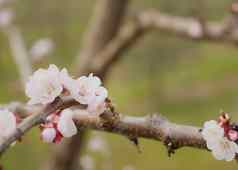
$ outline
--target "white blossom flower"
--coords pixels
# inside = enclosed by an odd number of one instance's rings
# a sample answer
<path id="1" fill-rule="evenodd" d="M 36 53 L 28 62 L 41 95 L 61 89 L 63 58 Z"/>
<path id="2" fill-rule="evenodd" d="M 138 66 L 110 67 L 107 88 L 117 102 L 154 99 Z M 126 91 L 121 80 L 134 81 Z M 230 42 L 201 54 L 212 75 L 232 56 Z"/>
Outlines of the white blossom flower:
<path id="1" fill-rule="evenodd" d="M 90 113 L 85 109 L 77 109 L 79 108 L 73 110 L 73 111 L 75 115 L 82 116 L 88 116 Z"/>
<path id="2" fill-rule="evenodd" d="M 76 134 L 77 132 L 77 128 L 73 120 L 73 118 L 74 112 L 70 109 L 66 109 L 62 111 L 60 116 L 59 119 L 57 126 L 57 128 L 64 137 L 70 137 Z"/>
<path id="3" fill-rule="evenodd" d="M 97 77 L 92 74 L 91 74 L 87 77 L 88 76 L 83 76 L 76 80 L 76 82 L 73 80 L 69 80 L 69 77 L 68 80 L 64 82 L 71 82 L 68 86 L 68 88 L 73 98 L 82 104 L 87 104 L 88 106 L 87 110 L 89 113 L 100 114 L 106 110 L 105 101 L 106 97 L 107 99 L 108 93 L 107 89 L 101 86 L 101 80 Z M 64 77 L 66 77 L 65 80 L 67 79 L 67 76 Z"/>
<path id="4" fill-rule="evenodd" d="M 80 77 L 79 79 L 75 80 L 71 77 L 69 75 L 66 69 L 62 69 L 61 73 L 60 71 L 61 82 L 63 86 L 70 94 L 73 98 L 82 104 L 87 104 L 88 106 L 87 110 L 89 113 L 100 114 L 105 111 L 106 108 L 105 101 L 108 95 L 108 93 L 107 89 L 101 86 L 101 80 L 97 77 L 92 75 L 91 73 L 88 77 L 84 76 Z"/>
<path id="5" fill-rule="evenodd" d="M 238 145 L 234 142 L 229 140 L 225 137 L 222 138 L 217 141 L 213 143 L 214 144 L 210 146 L 210 148 L 212 151 L 213 156 L 218 160 L 222 160 L 231 161 L 235 158 L 236 154 L 237 152 L 238 154 Z"/>
<path id="6" fill-rule="evenodd" d="M 26 85 L 26 91 L 25 89 L 26 94 L 30 99 L 31 100 L 27 103 L 31 105 L 36 104 L 47 104 L 53 102 L 55 98 L 59 96 L 63 90 L 63 88 L 60 81 L 60 73 L 58 68 L 54 65 L 50 65 L 48 69 L 38 69 L 30 78 Z"/>
<path id="7" fill-rule="evenodd" d="M 202 135 L 205 140 L 206 140 L 207 148 L 211 150 L 214 157 L 218 160 L 223 160 L 230 161 L 234 159 L 236 154 L 237 152 L 238 154 L 238 147 L 236 143 L 232 141 L 231 141 L 224 136 L 224 130 L 223 128 L 219 126 L 218 122 L 214 120 L 211 120 L 204 123 L 204 127 L 202 131 Z"/>
<path id="8" fill-rule="evenodd" d="M 0 110 L 0 141 L 4 140 L 4 139 L 10 135 L 16 130 L 17 122 L 15 115 L 11 112 L 7 110 Z"/>
<path id="9" fill-rule="evenodd" d="M 207 147 L 210 149 L 211 149 L 211 146 L 209 145 L 213 145 L 214 141 L 216 141 L 224 137 L 224 130 L 223 128 L 219 126 L 218 122 L 214 120 L 212 120 L 205 122 L 204 125 L 202 132 L 202 135 L 204 139 L 205 139 L 207 143 Z"/>
<path id="10" fill-rule="evenodd" d="M 95 102 L 90 104 L 89 106 L 88 104 L 88 109 L 87 107 L 88 112 L 92 114 L 99 115 L 105 111 L 106 110 L 106 106 L 105 102 L 99 102 L 95 100 Z"/>
<path id="11" fill-rule="evenodd" d="M 79 102 L 79 103 L 84 104 L 88 104 L 93 100 L 95 96 L 95 92 L 97 88 L 99 88 L 101 84 L 101 80 L 96 76 L 93 76 L 93 74 L 91 74 L 87 77 L 88 76 L 83 76 L 78 79 L 77 80 L 77 84 L 73 90 L 72 93 L 73 98 Z"/>
<path id="12" fill-rule="evenodd" d="M 43 38 L 35 42 L 30 50 L 30 52 L 29 52 L 31 56 L 34 61 L 39 61 L 43 59 L 44 57 L 48 55 L 53 51 L 54 47 L 54 42 L 49 38 Z"/>
<path id="13" fill-rule="evenodd" d="M 47 143 L 52 143 L 54 140 L 56 136 L 56 130 L 53 128 L 46 128 L 42 131 L 41 136 L 43 141 Z"/>
<path id="14" fill-rule="evenodd" d="M 106 108 L 105 99 L 107 98 L 108 94 L 107 90 L 103 87 L 100 87 L 96 89 L 94 98 L 93 99 L 91 102 L 91 103 L 88 104 L 88 108 L 87 109 L 89 113 L 100 114 L 104 112 Z"/>
<path id="15" fill-rule="evenodd" d="M 71 94 L 75 92 L 73 91 L 77 91 L 77 81 L 75 80 L 70 76 L 69 76 L 68 72 L 66 68 L 63 68 L 60 73 L 60 79 L 62 86 L 63 84 L 64 89 L 65 89 Z"/>
<path id="16" fill-rule="evenodd" d="M 108 92 L 106 88 L 102 87 L 98 87 L 95 91 L 95 94 L 99 101 L 105 101 L 105 100 L 108 96 Z"/>

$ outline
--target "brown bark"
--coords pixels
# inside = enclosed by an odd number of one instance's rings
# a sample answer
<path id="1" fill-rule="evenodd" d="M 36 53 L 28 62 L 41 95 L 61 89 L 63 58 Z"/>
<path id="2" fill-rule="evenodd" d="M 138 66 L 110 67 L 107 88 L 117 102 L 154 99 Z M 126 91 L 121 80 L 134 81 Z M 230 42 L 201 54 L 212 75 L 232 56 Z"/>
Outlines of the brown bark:
<path id="1" fill-rule="evenodd" d="M 76 67 L 78 75 L 82 74 L 87 73 L 87 69 L 93 60 L 93 59 L 108 43 L 117 33 L 123 21 L 124 16 L 126 12 L 126 9 L 128 4 L 128 0 L 119 0 L 121 1 L 113 0 L 99 0 L 96 5 L 95 10 L 93 17 L 89 26 L 88 32 L 86 32 L 84 41 L 83 46 L 80 50 L 79 56 L 77 58 L 77 67 Z"/>
<path id="2" fill-rule="evenodd" d="M 187 146 L 196 148 L 207 149 L 205 140 L 203 138 L 200 132 L 200 128 L 192 126 L 177 124 L 171 122 L 165 118 L 158 114 L 154 114 L 146 116 L 140 117 L 128 116 L 124 114 L 111 111 L 106 111 L 100 116 L 89 114 L 81 114 L 79 110 L 74 116 L 74 120 L 79 129 L 85 128 L 102 131 L 109 132 L 122 135 L 131 138 L 137 138 L 141 137 L 161 141 L 168 147 L 169 151 L 173 151 L 176 149 Z M 72 99 L 63 99 L 57 98 L 53 103 L 40 110 L 32 115 L 25 118 L 18 126 L 15 132 L 0 143 L 0 156 L 9 148 L 11 144 L 19 139 L 32 128 L 42 123 L 48 115 L 57 110 L 62 109 L 68 108 L 72 106 L 77 106 L 81 109 L 86 109 L 86 105 L 81 105 Z M 57 160 L 51 161 L 52 168 L 58 167 L 58 170 L 65 169 L 76 168 L 72 161 L 77 161 L 77 146 L 81 140 L 76 140 L 72 139 L 65 142 L 70 145 L 60 145 L 67 148 L 57 150 L 56 155 Z M 73 149 L 69 151 L 64 149 Z M 67 147 L 72 145 L 75 147 Z"/>

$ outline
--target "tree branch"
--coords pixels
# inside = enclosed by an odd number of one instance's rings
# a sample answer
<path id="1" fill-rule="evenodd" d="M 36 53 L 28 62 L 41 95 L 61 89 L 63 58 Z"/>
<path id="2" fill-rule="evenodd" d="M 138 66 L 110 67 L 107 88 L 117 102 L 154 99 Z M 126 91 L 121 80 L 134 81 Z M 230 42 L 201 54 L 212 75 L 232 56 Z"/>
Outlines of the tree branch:
<path id="1" fill-rule="evenodd" d="M 7 148 L 14 142 L 21 138 L 25 133 L 35 126 L 41 123 L 45 120 L 47 116 L 55 111 L 64 109 L 75 105 L 79 105 L 79 103 L 71 99 L 66 99 L 56 98 L 56 100 L 52 103 L 48 105 L 44 108 L 40 109 L 41 110 L 37 113 L 32 114 L 32 115 L 25 118 L 17 127 L 16 131 L 10 136 L 1 141 L 0 146 L 0 156 L 2 156 L 2 155 Z M 80 105 L 83 109 L 84 105 Z"/>
<path id="2" fill-rule="evenodd" d="M 7 104 L 0 105 L 0 109 L 7 109 L 12 112 L 17 114 L 21 119 L 22 117 L 22 119 L 27 117 L 33 114 L 35 114 L 39 113 L 42 109 L 42 107 L 38 106 L 30 106 L 26 105 L 23 103 L 15 101 L 16 102 L 11 102 Z"/>
<path id="3" fill-rule="evenodd" d="M 231 16 L 229 17 L 224 18 L 221 22 L 217 22 L 207 21 L 203 18 L 204 22 L 202 24 L 200 20 L 193 17 L 183 17 L 170 15 L 154 10 L 147 10 L 147 11 L 140 13 L 137 17 L 140 22 L 148 28 L 152 28 L 169 33 L 172 33 L 183 38 L 186 38 L 194 40 L 205 40 L 217 42 L 225 42 L 234 44 L 238 43 L 238 27 L 236 27 L 233 23 L 234 17 Z"/>
<path id="4" fill-rule="evenodd" d="M 89 114 L 83 114 L 79 111 L 75 111 L 74 121 L 80 130 L 85 128 L 90 129 L 102 131 L 109 132 L 122 135 L 131 138 L 138 138 L 140 137 L 157 140 L 162 142 L 168 147 L 173 150 L 186 146 L 196 148 L 207 149 L 205 140 L 203 139 L 198 127 L 176 124 L 169 121 L 165 118 L 158 114 L 154 114 L 142 117 L 127 116 L 123 114 L 109 111 L 106 111 L 100 116 Z M 83 105 L 80 105 L 72 99 L 63 99 L 57 98 L 53 103 L 43 108 L 39 112 L 25 118 L 22 123 L 19 124 L 16 131 L 10 136 L 3 141 L 0 145 L 0 157 L 4 152 L 10 145 L 12 143 L 19 139 L 28 131 L 32 128 L 43 122 L 48 115 L 57 110 L 67 108 L 75 105 L 79 105 L 81 109 L 87 108 Z"/>
<path id="5" fill-rule="evenodd" d="M 97 54 L 99 52 L 100 52 L 117 33 L 123 20 L 129 1 L 130 0 L 111 1 L 113 0 L 99 0 L 95 6 L 94 14 L 90 23 L 88 31 L 86 32 L 83 46 L 80 50 L 80 52 L 76 59 L 77 59 L 76 64 L 77 73 L 82 74 L 87 73 L 88 67 L 91 63 L 91 62 Z"/>
<path id="6" fill-rule="evenodd" d="M 100 75 L 104 75 L 111 67 L 113 64 L 117 62 L 123 52 L 124 52 L 129 48 L 136 43 L 136 41 L 144 35 L 144 34 L 149 29 L 145 27 L 143 23 L 139 22 L 139 20 L 135 20 L 131 22 L 129 22 L 122 27 L 119 31 L 119 32 L 95 57 L 95 58 L 92 62 L 92 63 L 88 68 L 90 72 L 97 73 Z"/>
<path id="7" fill-rule="evenodd" d="M 136 22 L 132 22 L 133 26 L 123 28 L 115 38 L 110 41 L 110 42 L 98 56 L 103 56 L 105 57 L 97 57 L 106 59 L 100 63 L 95 60 L 97 64 L 92 70 L 97 70 L 103 66 L 113 63 L 113 62 L 119 54 L 131 45 L 148 29 L 158 29 L 169 33 L 173 33 L 179 36 L 195 40 L 207 40 L 217 42 L 227 42 L 236 44 L 238 41 L 238 36 L 237 29 L 228 24 L 229 18 L 220 23 L 216 22 L 206 22 L 206 29 L 202 29 L 202 25 L 196 19 L 189 17 L 180 17 L 168 15 L 153 11 L 147 11 L 142 13 L 136 17 Z M 161 141 L 167 144 L 171 144 L 175 148 L 187 146 L 206 149 L 205 142 L 199 132 L 199 128 L 195 127 L 175 124 L 158 116 L 136 117 L 120 116 L 120 118 L 114 122 L 109 123 L 106 121 L 97 117 L 88 115 L 79 115 L 76 116 L 75 120 L 80 128 L 84 127 L 87 128 L 121 134 L 127 136 L 144 137 Z M 43 117 L 47 116 L 51 112 L 46 110 L 39 114 L 33 115 L 26 119 L 19 125 L 18 129 L 13 136 L 0 145 L 0 153 L 1 155 L 11 143 L 16 140 L 31 128 L 41 122 Z M 59 105 L 56 105 L 54 109 L 58 109 Z"/>
<path id="8" fill-rule="evenodd" d="M 216 22 L 206 21 L 203 17 L 203 22 L 197 18 L 189 17 L 182 17 L 165 14 L 155 10 L 149 10 L 142 12 L 132 19 L 132 21 L 127 23 L 119 32 L 103 49 L 99 54 L 97 54 L 93 63 L 88 69 L 92 72 L 96 72 L 104 66 L 105 70 L 101 70 L 103 74 L 106 71 L 107 65 L 111 65 L 117 60 L 120 55 L 133 45 L 134 45 L 137 40 L 150 30 L 157 30 L 171 34 L 173 34 L 179 37 L 199 41 L 203 40 L 208 41 L 219 43 L 223 43 L 238 44 L 238 25 L 235 25 L 233 20 L 235 19 L 233 16 L 227 17 L 220 22 Z"/>
<path id="9" fill-rule="evenodd" d="M 19 30 L 14 25 L 10 25 L 4 32 L 5 32 L 8 39 L 12 54 L 13 57 L 16 65 L 18 69 L 20 75 L 20 79 L 22 84 L 23 89 L 24 88 L 27 81 L 32 72 L 32 67 L 29 56 L 28 57 L 28 52 L 25 46 L 25 44 L 23 40 L 23 38 Z"/>
<path id="10" fill-rule="evenodd" d="M 173 146 L 174 149 L 177 149 L 181 147 L 187 146 L 197 148 L 206 149 L 206 143 L 202 136 L 198 127 L 176 124 L 169 121 L 165 118 L 159 114 L 154 114 L 147 116 L 143 117 L 139 117 L 127 116 L 123 114 L 119 114 L 120 116 L 116 120 L 108 122 L 101 118 L 97 116 L 82 114 L 81 115 L 79 111 L 75 116 L 75 121 L 79 128 L 88 128 L 96 130 L 114 133 L 122 135 L 129 137 L 140 137 L 162 141 L 164 144 Z M 116 113 L 110 113 L 111 115 Z"/>

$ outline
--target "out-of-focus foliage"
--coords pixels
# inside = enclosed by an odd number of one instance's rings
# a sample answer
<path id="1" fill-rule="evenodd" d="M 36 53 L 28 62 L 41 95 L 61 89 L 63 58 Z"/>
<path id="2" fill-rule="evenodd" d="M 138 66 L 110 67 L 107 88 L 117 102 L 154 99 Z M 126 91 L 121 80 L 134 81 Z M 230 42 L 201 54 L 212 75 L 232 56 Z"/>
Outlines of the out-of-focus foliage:
<path id="1" fill-rule="evenodd" d="M 234 120 L 238 120 L 238 47 L 222 44 L 215 44 L 203 42 L 194 42 L 158 32 L 153 32 L 144 37 L 140 42 L 124 55 L 122 60 L 112 70 L 107 83 L 111 97 L 118 111 L 125 113 L 137 115 L 159 112 L 163 114 L 173 121 L 201 126 L 205 120 L 216 118 L 220 109 L 230 112 Z M 69 1 L 59 0 L 26 0 L 22 1 L 16 0 L 15 7 L 17 14 L 16 22 L 20 27 L 29 48 L 33 42 L 42 37 L 51 37 L 55 42 L 55 52 L 42 63 L 34 67 L 45 66 L 53 62 L 59 66 L 70 67 L 74 58 L 77 54 L 82 41 L 82 33 L 86 30 L 95 0 L 83 1 L 73 0 Z M 110 161 L 99 154 L 91 153 L 85 148 L 84 154 L 90 154 L 96 163 L 97 170 L 104 169 L 105 165 L 110 163 L 114 170 L 120 170 L 126 165 L 133 165 L 138 170 L 174 169 L 179 170 L 201 169 L 206 170 L 214 169 L 218 170 L 238 168 L 235 162 L 229 163 L 214 160 L 210 153 L 188 148 L 180 150 L 170 158 L 168 158 L 164 146 L 154 141 L 141 140 L 142 153 L 138 154 L 136 148 L 124 137 L 108 134 L 102 134 L 108 141 L 111 150 Z M 211 0 L 203 2 L 205 8 L 196 8 L 201 7 L 196 0 L 140 0 L 131 2 L 130 9 L 133 13 L 152 7 L 171 14 L 187 16 L 194 15 L 200 10 L 209 19 L 218 20 L 229 14 L 229 5 L 232 0 Z M 4 156 L 3 163 L 7 169 L 22 169 L 26 170 L 39 169 L 47 158 L 50 145 L 43 144 L 40 140 L 37 128 L 23 138 L 23 143 L 18 144 Z M 17 70 L 10 53 L 6 37 L 0 33 L 0 75 L 1 79 L 0 90 L 0 103 L 21 99 L 25 100 L 24 93 L 20 90 Z"/>

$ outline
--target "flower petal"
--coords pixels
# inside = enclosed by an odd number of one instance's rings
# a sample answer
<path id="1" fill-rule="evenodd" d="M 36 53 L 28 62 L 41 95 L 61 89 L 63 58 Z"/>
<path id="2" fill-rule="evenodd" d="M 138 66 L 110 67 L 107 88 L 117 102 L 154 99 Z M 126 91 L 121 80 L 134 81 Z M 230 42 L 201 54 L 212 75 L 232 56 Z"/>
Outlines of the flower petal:
<path id="1" fill-rule="evenodd" d="M 65 137 L 70 137 L 76 134 L 77 132 L 77 127 L 76 127 L 74 122 L 73 119 L 73 111 L 69 109 L 66 109 L 61 113 L 57 127 L 61 134 Z"/>
<path id="2" fill-rule="evenodd" d="M 30 99 L 31 100 L 27 103 L 31 105 L 36 104 L 47 104 L 52 102 L 56 99 L 55 98 L 59 96 L 63 90 L 63 88 L 60 81 L 60 73 L 58 68 L 54 65 L 50 65 L 48 69 L 39 69 L 33 73 L 29 80 L 26 84 L 26 88 L 25 90 L 26 94 Z"/>
<path id="3" fill-rule="evenodd" d="M 0 110 L 0 136 L 2 137 L 6 137 L 10 135 L 15 131 L 16 127 L 17 124 L 15 115 L 11 112 L 7 110 Z"/>
<path id="4" fill-rule="evenodd" d="M 54 140 L 56 136 L 56 130 L 53 128 L 46 128 L 42 131 L 41 136 L 43 141 L 47 143 L 52 143 Z"/>
<path id="5" fill-rule="evenodd" d="M 218 140 L 218 139 L 223 137 L 224 135 L 224 129 L 221 127 L 219 125 L 216 121 L 213 120 L 209 120 L 211 121 L 208 121 L 204 123 L 204 127 L 202 131 L 202 135 L 205 140 L 207 141 L 212 140 Z"/>

